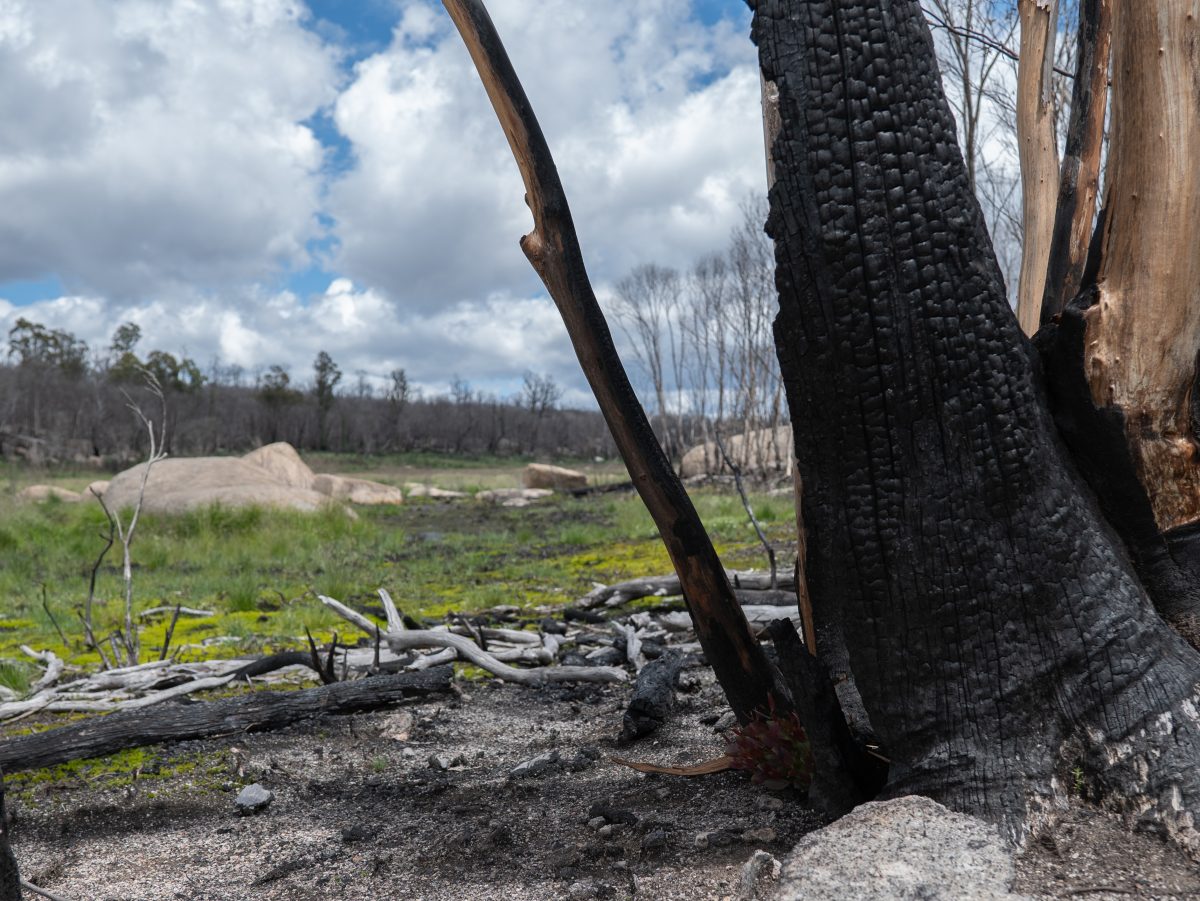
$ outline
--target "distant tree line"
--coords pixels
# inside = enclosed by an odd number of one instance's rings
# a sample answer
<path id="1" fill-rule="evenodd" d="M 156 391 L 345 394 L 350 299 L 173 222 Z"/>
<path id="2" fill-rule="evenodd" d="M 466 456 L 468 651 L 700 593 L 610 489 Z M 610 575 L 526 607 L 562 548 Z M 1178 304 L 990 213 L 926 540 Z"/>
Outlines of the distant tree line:
<path id="1" fill-rule="evenodd" d="M 403 368 L 392 371 L 386 390 L 378 391 L 362 372 L 347 386 L 340 367 L 325 350 L 316 355 L 311 380 L 295 381 L 287 368 L 276 364 L 251 374 L 241 367 L 212 364 L 204 371 L 193 359 L 156 349 L 139 357 L 140 329 L 133 322 L 120 325 L 104 353 L 91 353 L 86 343 L 69 333 L 20 318 L 8 333 L 7 353 L 0 365 L 0 456 L 43 462 L 128 462 L 144 454 L 145 433 L 128 409 L 130 402 L 155 410 L 143 385 L 149 373 L 167 395 L 167 451 L 179 455 L 238 453 L 275 441 L 286 441 L 301 449 L 365 454 L 412 451 L 538 455 L 610 456 L 616 451 L 598 412 L 562 408 L 562 390 L 549 375 L 527 371 L 521 391 L 505 399 L 474 389 L 463 379 L 455 378 L 448 395 L 426 396 L 411 385 Z"/>
<path id="2" fill-rule="evenodd" d="M 562 407 L 562 389 L 549 374 L 526 371 L 521 389 L 507 398 L 481 392 L 457 376 L 443 395 L 427 396 L 411 384 L 404 369 L 394 369 L 382 391 L 361 371 L 349 380 L 331 355 L 322 349 L 313 361 L 311 376 L 298 378 L 279 363 L 252 370 L 215 361 L 203 369 L 193 358 L 159 349 L 139 353 L 142 335 L 135 322 L 120 324 L 105 349 L 94 351 L 73 334 L 21 318 L 7 333 L 7 353 L 0 352 L 0 456 L 37 462 L 103 460 L 121 464 L 144 455 L 145 433 L 128 409 L 130 402 L 157 409 L 143 394 L 147 375 L 159 383 L 167 400 L 167 452 L 178 455 L 239 453 L 273 441 L 286 441 L 301 449 L 366 454 L 413 451 L 507 455 L 612 456 L 616 451 L 600 413 Z M 685 273 L 651 263 L 640 265 L 617 283 L 612 314 L 633 353 L 629 364 L 665 450 L 676 461 L 693 445 L 787 422 L 771 329 L 774 300 L 772 253 L 761 225 L 766 213 L 762 202 L 749 201 L 725 251 L 704 257 Z M 784 459 L 781 449 L 758 443 L 757 450 L 776 462 Z"/>

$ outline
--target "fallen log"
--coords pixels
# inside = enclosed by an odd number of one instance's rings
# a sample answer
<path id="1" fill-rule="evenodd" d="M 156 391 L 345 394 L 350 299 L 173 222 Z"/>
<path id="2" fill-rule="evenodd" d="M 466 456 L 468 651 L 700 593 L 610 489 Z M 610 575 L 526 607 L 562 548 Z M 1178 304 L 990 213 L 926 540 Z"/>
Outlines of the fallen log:
<path id="1" fill-rule="evenodd" d="M 237 697 L 188 705 L 168 705 L 146 710 L 123 711 L 42 732 L 0 741 L 0 769 L 7 773 L 44 767 L 152 744 L 280 728 L 308 716 L 331 713 L 344 714 L 388 707 L 406 699 L 449 690 L 454 670 L 448 665 L 413 673 L 390 674 L 294 691 L 260 691 Z"/>
<path id="2" fill-rule="evenodd" d="M 675 689 L 679 674 L 683 666 L 684 656 L 677 651 L 669 651 L 660 657 L 646 664 L 639 672 L 633 693 L 623 717 L 622 730 L 618 738 L 618 744 L 625 744 L 657 730 L 666 720 L 675 704 Z"/>

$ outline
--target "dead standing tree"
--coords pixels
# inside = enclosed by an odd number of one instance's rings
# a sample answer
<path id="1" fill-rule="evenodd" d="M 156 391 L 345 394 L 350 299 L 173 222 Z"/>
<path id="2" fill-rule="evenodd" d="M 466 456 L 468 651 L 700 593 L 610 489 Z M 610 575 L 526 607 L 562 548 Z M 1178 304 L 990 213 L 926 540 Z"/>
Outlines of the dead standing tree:
<path id="1" fill-rule="evenodd" d="M 679 578 L 698 638 L 735 713 L 744 723 L 757 711 L 791 709 L 789 699 L 777 690 L 773 671 L 749 629 L 718 556 L 690 500 L 662 450 L 628 380 L 588 278 L 564 191 L 539 125 L 483 3 L 478 0 L 442 0 L 463 39 L 499 119 L 525 184 L 527 203 L 534 217 L 534 230 L 522 238 L 520 245 L 557 305 L 583 369 L 638 492 L 655 521 Z"/>
<path id="2" fill-rule="evenodd" d="M 819 655 L 852 683 L 892 762 L 884 795 L 919 793 L 1002 823 L 1018 840 L 1049 817 L 1066 790 L 1064 775 L 1077 764 L 1094 793 L 1138 823 L 1165 832 L 1194 853 L 1200 852 L 1200 771 L 1200 656 L 1159 618 L 1127 555 L 1057 437 L 1032 351 L 1012 315 L 944 98 L 928 29 L 914 0 L 758 0 L 753 25 L 765 78 L 779 89 L 781 128 L 771 146 L 775 173 L 769 230 L 775 240 L 780 311 L 775 332 L 795 430 L 810 592 Z M 1157 4 L 1122 6 L 1143 29 Z M 1143 59 L 1151 75 L 1172 64 Z"/>

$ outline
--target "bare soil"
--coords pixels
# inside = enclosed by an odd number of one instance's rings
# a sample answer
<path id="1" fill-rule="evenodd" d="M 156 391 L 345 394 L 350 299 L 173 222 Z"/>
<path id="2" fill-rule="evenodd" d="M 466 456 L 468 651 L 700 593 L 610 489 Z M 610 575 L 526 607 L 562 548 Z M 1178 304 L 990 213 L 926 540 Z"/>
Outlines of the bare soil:
<path id="1" fill-rule="evenodd" d="M 629 688 L 587 686 L 529 690 L 488 681 L 463 683 L 461 694 L 367 715 L 317 718 L 280 732 L 182 743 L 161 753 L 164 773 L 183 761 L 202 764 L 168 777 L 149 775 L 118 786 L 105 779 L 73 779 L 40 784 L 17 803 L 13 841 L 26 878 L 70 900 L 369 899 L 397 897 L 440 901 L 586 898 L 713 899 L 737 897 L 742 866 L 760 848 L 781 859 L 800 836 L 822 823 L 794 791 L 768 792 L 737 772 L 692 779 L 642 775 L 609 761 L 612 754 L 661 763 L 693 763 L 721 753 L 724 744 L 711 725 L 713 713 L 725 709 L 709 674 L 690 670 L 673 725 L 625 749 L 614 745 Z M 1038 898 L 1200 898 L 1200 875 L 1186 856 L 1152 836 L 1128 834 L 1114 818 L 1077 805 L 1053 834 L 1034 842 L 1018 862 L 1018 889 Z M 275 801 L 260 813 L 239 817 L 233 802 L 242 785 L 256 781 L 274 792 Z M 513 776 L 517 764 L 556 751 L 560 760 L 535 775 Z M 770 897 L 770 881 L 759 885 L 760 897 Z"/>

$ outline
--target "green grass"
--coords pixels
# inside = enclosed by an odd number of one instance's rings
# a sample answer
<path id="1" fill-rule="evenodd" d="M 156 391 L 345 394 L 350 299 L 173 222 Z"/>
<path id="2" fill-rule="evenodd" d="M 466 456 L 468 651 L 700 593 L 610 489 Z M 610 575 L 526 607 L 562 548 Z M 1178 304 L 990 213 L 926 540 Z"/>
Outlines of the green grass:
<path id="1" fill-rule="evenodd" d="M 651 519 L 637 498 L 611 494 L 582 499 L 556 498 L 527 508 L 509 509 L 468 500 L 452 503 L 413 500 L 397 508 L 358 508 L 356 520 L 335 507 L 316 514 L 216 508 L 177 516 L 143 516 L 132 550 L 135 609 L 179 605 L 215 610 L 215 618 L 181 618 L 173 638 L 173 647 L 231 635 L 236 641 L 216 643 L 190 653 L 207 656 L 298 646 L 306 628 L 325 641 L 335 629 L 345 637 L 351 627 L 325 610 L 314 595 L 327 594 L 366 612 L 381 614 L 375 590 L 386 587 L 404 612 L 430 619 L 502 604 L 529 606 L 569 602 L 587 592 L 593 583 L 668 572 L 671 566 Z M 33 481 L 86 482 L 96 473 L 34 474 L 9 466 L 0 473 L 0 681 L 19 690 L 36 671 L 25 670 L 19 644 L 51 649 L 76 665 L 94 665 L 96 657 L 83 653 L 78 614 L 86 595 L 88 577 L 108 528 L 97 504 L 16 504 L 14 490 Z M 764 568 L 765 558 L 737 496 L 705 491 L 695 494 L 696 505 L 728 566 Z M 122 585 L 119 544 L 106 559 L 97 580 L 96 632 L 103 636 L 120 625 Z M 754 497 L 755 511 L 789 567 L 795 526 L 788 498 Z M 143 659 L 157 656 L 170 615 L 143 624 Z M 512 460 L 475 460 L 470 467 L 489 466 L 503 478 L 516 478 Z M 319 467 L 347 469 L 348 460 L 318 457 Z M 50 614 L 67 635 L 66 644 L 59 638 Z M 397 466 L 390 457 L 380 467 Z"/>

